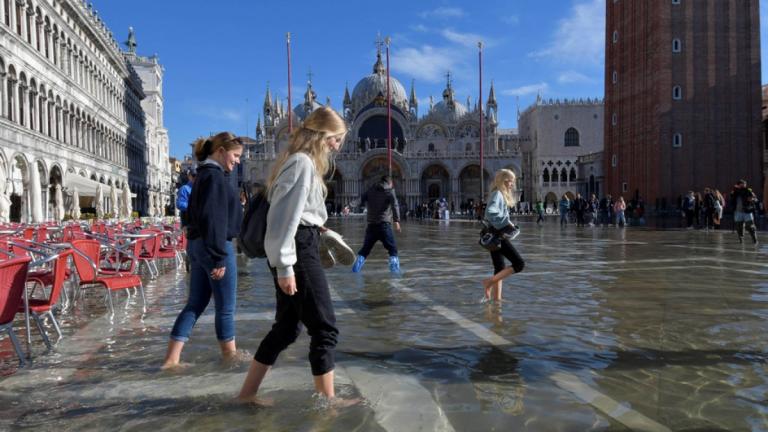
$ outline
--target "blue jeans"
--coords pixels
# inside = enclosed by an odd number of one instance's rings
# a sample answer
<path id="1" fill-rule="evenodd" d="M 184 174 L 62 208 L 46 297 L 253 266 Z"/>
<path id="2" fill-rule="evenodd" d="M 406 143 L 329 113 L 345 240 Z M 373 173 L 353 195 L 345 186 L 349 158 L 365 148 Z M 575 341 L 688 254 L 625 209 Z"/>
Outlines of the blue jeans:
<path id="1" fill-rule="evenodd" d="M 363 247 L 358 252 L 357 254 L 367 258 L 370 253 L 372 248 L 377 241 L 381 241 L 390 256 L 397 256 L 398 254 L 391 223 L 385 222 L 379 223 L 371 223 L 367 225 Z"/>
<path id="2" fill-rule="evenodd" d="M 226 270 L 222 279 L 213 280 L 210 275 L 213 268 L 213 262 L 206 249 L 202 237 L 189 241 L 187 251 L 190 262 L 190 279 L 189 296 L 186 305 L 177 318 L 171 333 L 171 340 L 186 342 L 198 318 L 205 310 L 213 294 L 215 305 L 215 327 L 217 338 L 220 342 L 228 342 L 234 340 L 235 334 L 234 317 L 236 305 L 237 270 L 235 252 L 231 241 L 227 242 L 227 255 L 225 263 Z"/>
<path id="3" fill-rule="evenodd" d="M 620 211 L 616 212 L 616 225 L 618 226 L 622 226 L 626 225 L 625 212 L 623 211 Z"/>

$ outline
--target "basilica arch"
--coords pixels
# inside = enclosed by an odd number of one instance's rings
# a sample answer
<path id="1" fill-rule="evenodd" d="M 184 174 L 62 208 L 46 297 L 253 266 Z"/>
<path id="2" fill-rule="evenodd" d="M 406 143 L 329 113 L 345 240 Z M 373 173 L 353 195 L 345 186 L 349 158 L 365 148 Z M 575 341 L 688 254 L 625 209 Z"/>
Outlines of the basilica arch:
<path id="1" fill-rule="evenodd" d="M 360 174 L 361 188 L 361 194 L 369 189 L 373 185 L 379 182 L 383 176 L 389 174 L 388 160 L 386 155 L 379 155 L 370 159 L 363 164 Z M 401 196 L 404 192 L 405 177 L 399 163 L 393 157 L 392 164 L 392 171 L 391 175 L 393 180 L 396 192 L 400 201 L 404 202 Z"/>
<path id="2" fill-rule="evenodd" d="M 441 164 L 433 163 L 425 168 L 421 177 L 420 188 L 422 197 L 422 201 L 427 201 L 431 202 L 443 198 L 451 200 L 452 196 L 449 171 Z"/>
<path id="3" fill-rule="evenodd" d="M 354 121 L 358 126 L 351 133 L 358 143 L 358 149 L 362 152 L 378 148 L 387 148 L 388 128 L 388 122 L 386 109 L 376 108 L 364 113 Z M 404 117 L 393 107 L 392 114 L 392 146 L 395 151 L 403 152 L 406 141 L 405 129 L 402 125 L 407 123 Z"/>
<path id="4" fill-rule="evenodd" d="M 481 184 L 480 173 L 481 173 L 479 164 L 469 164 L 462 169 L 459 175 L 459 196 L 460 202 L 464 202 L 470 200 L 476 201 L 481 198 Z M 484 191 L 486 196 L 493 179 L 486 169 L 484 169 L 484 182 L 485 186 Z M 486 197 L 482 197 L 483 201 Z"/>

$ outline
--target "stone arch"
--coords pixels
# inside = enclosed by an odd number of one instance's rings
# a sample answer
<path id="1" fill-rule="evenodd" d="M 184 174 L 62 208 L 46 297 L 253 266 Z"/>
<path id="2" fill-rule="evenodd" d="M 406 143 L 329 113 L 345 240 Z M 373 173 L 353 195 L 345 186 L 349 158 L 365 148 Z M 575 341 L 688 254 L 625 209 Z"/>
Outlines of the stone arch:
<path id="1" fill-rule="evenodd" d="M 452 199 L 451 182 L 449 171 L 443 164 L 437 163 L 430 163 L 422 172 L 420 180 L 421 200 L 433 201 L 441 198 Z"/>
<path id="2" fill-rule="evenodd" d="M 369 158 L 361 165 L 359 177 L 362 183 L 361 192 L 368 190 L 373 185 L 379 182 L 382 176 L 389 174 L 387 155 L 383 153 Z M 405 178 L 408 178 L 402 167 L 401 162 L 393 158 L 392 163 L 392 176 L 397 194 L 404 193 Z M 399 195 L 397 199 L 401 199 Z"/>
<path id="3" fill-rule="evenodd" d="M 386 109 L 376 108 L 367 111 L 360 116 L 355 121 L 355 128 L 351 133 L 352 137 L 360 143 L 359 151 L 367 151 L 376 148 L 387 148 L 388 129 Z M 406 139 L 407 123 L 404 117 L 393 110 L 391 118 L 392 132 L 392 146 L 396 150 L 400 143 L 404 143 Z M 398 146 L 394 145 L 396 140 L 398 142 Z M 370 142 L 369 147 L 365 142 Z"/>
<path id="4" fill-rule="evenodd" d="M 544 198 L 543 204 L 545 209 L 551 208 L 556 209 L 558 204 L 559 198 L 555 192 L 553 191 L 549 191 Z"/>
<path id="5" fill-rule="evenodd" d="M 472 200 L 474 203 L 479 199 L 485 200 L 485 197 L 480 197 L 483 192 L 481 185 L 481 173 L 479 164 L 473 163 L 469 163 L 460 170 L 458 178 L 459 182 L 459 198 L 461 202 Z M 484 194 L 490 191 L 488 187 L 492 181 L 492 177 L 485 168 L 483 174 Z"/>

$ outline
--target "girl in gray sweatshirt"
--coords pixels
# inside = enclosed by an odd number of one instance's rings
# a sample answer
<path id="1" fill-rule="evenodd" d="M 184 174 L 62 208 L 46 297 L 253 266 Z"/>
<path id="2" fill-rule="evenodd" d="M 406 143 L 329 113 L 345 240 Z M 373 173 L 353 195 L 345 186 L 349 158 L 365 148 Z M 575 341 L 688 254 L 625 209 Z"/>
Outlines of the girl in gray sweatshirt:
<path id="1" fill-rule="evenodd" d="M 267 186 L 270 208 L 267 217 L 267 232 L 265 238 L 265 248 L 274 279 L 276 294 L 276 318 L 271 330 L 260 343 L 238 398 L 244 401 L 258 402 L 257 392 L 264 377 L 281 352 L 297 339 L 303 323 L 311 337 L 309 358 L 316 391 L 335 404 L 334 381 L 334 356 L 338 335 L 329 289 L 319 256 L 320 233 L 327 218 L 324 202 L 327 191 L 323 179 L 330 169 L 329 155 L 339 149 L 348 129 L 344 120 L 331 108 L 321 107 L 312 112 L 291 136 L 289 146 L 278 158 Z"/>

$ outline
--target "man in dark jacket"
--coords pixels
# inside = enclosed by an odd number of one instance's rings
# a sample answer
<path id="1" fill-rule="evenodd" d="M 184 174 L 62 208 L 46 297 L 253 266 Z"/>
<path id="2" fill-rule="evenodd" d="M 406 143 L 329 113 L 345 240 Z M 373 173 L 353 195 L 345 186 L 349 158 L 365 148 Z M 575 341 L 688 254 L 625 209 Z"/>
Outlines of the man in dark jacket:
<path id="1" fill-rule="evenodd" d="M 754 219 L 755 205 L 757 200 L 755 195 L 751 188 L 748 188 L 746 180 L 739 180 L 734 187 L 730 195 L 731 206 L 734 210 L 734 220 L 740 244 L 743 242 L 744 228 L 746 227 L 752 237 L 753 243 L 758 244 Z"/>
<path id="2" fill-rule="evenodd" d="M 366 259 L 375 243 L 380 240 L 389 253 L 389 267 L 391 272 L 399 274 L 400 270 L 398 253 L 392 229 L 393 224 L 396 231 L 401 232 L 399 205 L 394 191 L 391 177 L 385 174 L 380 182 L 374 185 L 362 196 L 361 205 L 365 204 L 367 209 L 367 227 L 363 247 L 358 251 L 358 255 L 352 269 L 355 273 L 360 272 Z"/>

